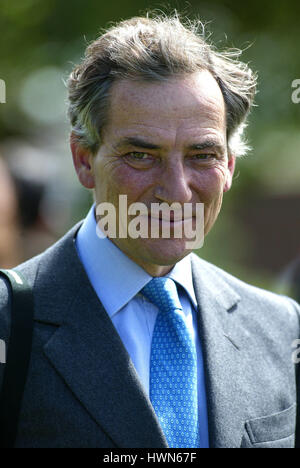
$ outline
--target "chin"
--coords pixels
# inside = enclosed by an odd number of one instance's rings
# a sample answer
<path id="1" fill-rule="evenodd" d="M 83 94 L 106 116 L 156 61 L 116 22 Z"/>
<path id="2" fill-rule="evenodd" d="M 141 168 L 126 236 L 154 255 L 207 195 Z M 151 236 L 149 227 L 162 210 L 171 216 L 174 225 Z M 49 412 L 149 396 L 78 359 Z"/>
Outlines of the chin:
<path id="1" fill-rule="evenodd" d="M 135 258 L 137 255 L 145 261 L 156 265 L 167 266 L 172 266 L 191 252 L 191 250 L 186 248 L 186 241 L 183 239 L 140 239 L 139 245 L 136 245 L 135 254 Z"/>

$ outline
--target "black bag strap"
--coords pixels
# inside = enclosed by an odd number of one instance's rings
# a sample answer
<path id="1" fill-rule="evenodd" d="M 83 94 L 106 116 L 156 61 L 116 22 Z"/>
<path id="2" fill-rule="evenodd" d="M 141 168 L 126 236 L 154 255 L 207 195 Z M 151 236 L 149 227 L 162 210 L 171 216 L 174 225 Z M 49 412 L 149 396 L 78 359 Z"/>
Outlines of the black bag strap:
<path id="1" fill-rule="evenodd" d="M 12 270 L 0 270 L 0 276 L 7 280 L 7 284 L 11 291 L 11 327 L 9 343 L 5 364 L 0 364 L 5 366 L 2 387 L 0 393 L 0 448 L 10 448 L 14 447 L 18 426 L 19 416 L 28 369 L 31 351 L 33 330 L 33 310 L 34 310 L 32 290 L 25 279 L 19 272 Z"/>

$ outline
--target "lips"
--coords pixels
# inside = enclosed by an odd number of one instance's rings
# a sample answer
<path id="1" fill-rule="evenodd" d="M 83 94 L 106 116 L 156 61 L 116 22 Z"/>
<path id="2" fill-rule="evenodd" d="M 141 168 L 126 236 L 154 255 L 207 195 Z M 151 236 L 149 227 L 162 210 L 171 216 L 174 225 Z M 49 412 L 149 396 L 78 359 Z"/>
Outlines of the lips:
<path id="1" fill-rule="evenodd" d="M 174 214 L 173 212 L 166 215 L 160 214 L 159 217 L 155 216 L 151 216 L 151 214 L 148 215 L 148 218 L 162 221 L 174 222 L 178 221 L 183 222 L 188 220 L 194 218 L 194 216 L 186 218 L 182 217 L 182 213 Z"/>
<path id="2" fill-rule="evenodd" d="M 150 224 L 153 223 L 159 223 L 159 225 L 164 226 L 168 226 L 166 225 L 173 227 L 181 225 L 188 225 L 192 223 L 195 219 L 195 217 L 184 218 L 176 219 L 172 219 L 160 217 L 158 218 L 149 216 L 148 219 Z"/>

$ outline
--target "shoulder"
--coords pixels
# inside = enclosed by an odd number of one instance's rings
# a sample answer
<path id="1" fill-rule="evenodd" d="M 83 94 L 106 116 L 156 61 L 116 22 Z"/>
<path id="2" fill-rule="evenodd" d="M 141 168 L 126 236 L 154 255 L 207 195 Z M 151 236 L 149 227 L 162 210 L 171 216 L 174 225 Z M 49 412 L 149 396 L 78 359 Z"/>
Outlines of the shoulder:
<path id="1" fill-rule="evenodd" d="M 300 329 L 300 305 L 292 299 L 286 296 L 274 293 L 247 283 L 241 280 L 220 268 L 202 259 L 193 253 L 191 258 L 194 268 L 204 277 L 209 277 L 211 285 L 216 285 L 216 294 L 219 294 L 220 285 L 222 284 L 234 291 L 235 294 L 239 296 L 241 306 L 254 316 L 260 313 L 262 321 L 266 315 L 269 318 L 274 317 L 275 320 L 282 320 L 282 323 L 290 324 Z"/>
<path id="2" fill-rule="evenodd" d="M 10 285 L 8 281 L 3 275 L 0 278 L 0 339 L 4 341 L 7 347 L 9 340 L 10 332 L 11 314 L 11 290 Z M 15 267 L 13 270 L 17 272 L 21 272 L 25 277 L 30 287 L 33 287 L 40 259 L 43 255 L 39 255 L 26 262 Z"/>
<path id="3" fill-rule="evenodd" d="M 35 293 L 37 289 L 40 289 L 40 282 L 37 286 L 37 281 L 40 271 L 43 271 L 43 278 L 48 278 L 50 283 L 52 277 L 56 276 L 59 265 L 63 270 L 63 265 L 68 254 L 67 246 L 71 244 L 73 238 L 81 223 L 78 223 L 60 239 L 57 242 L 42 253 L 13 268 L 16 272 L 20 272 L 26 279 L 30 287 L 31 287 Z M 9 340 L 10 320 L 10 305 L 11 300 L 10 295 L 10 288 L 5 279 L 0 276 L 0 339 L 7 341 Z"/>

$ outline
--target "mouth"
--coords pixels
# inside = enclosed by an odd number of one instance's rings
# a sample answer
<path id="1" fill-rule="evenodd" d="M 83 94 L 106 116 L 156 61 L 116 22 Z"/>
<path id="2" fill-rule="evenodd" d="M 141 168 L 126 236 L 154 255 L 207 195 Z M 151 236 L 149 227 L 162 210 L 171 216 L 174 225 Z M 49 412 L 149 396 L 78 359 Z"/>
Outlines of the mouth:
<path id="1" fill-rule="evenodd" d="M 153 219 L 154 220 L 164 221 L 171 222 L 184 222 L 192 219 L 196 217 L 193 215 L 189 217 L 183 217 L 181 212 L 177 214 L 172 212 L 167 215 L 160 214 L 159 216 L 154 216 L 150 214 L 148 216 L 149 220 Z"/>
<path id="2" fill-rule="evenodd" d="M 188 217 L 183 218 L 182 216 L 177 218 L 175 217 L 177 216 L 163 217 L 165 216 L 154 217 L 150 215 L 148 217 L 149 222 L 158 223 L 162 226 L 165 225 L 175 226 L 183 224 L 188 224 L 194 221 L 195 217 L 194 216 L 187 218 Z"/>
<path id="3" fill-rule="evenodd" d="M 182 214 L 177 216 L 172 213 L 171 212 L 170 216 L 161 216 L 163 215 L 158 216 L 154 216 L 148 215 L 148 219 L 150 220 L 161 221 L 165 222 L 174 223 L 178 222 L 183 223 L 186 221 L 190 221 L 190 220 L 195 218 L 195 216 L 186 217 L 182 217 Z"/>

